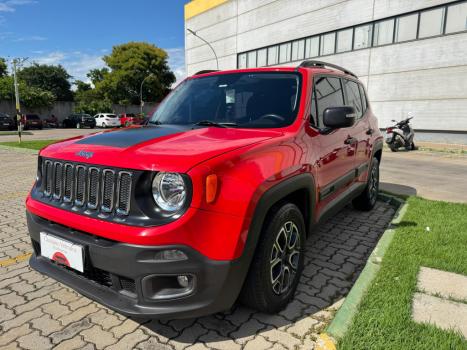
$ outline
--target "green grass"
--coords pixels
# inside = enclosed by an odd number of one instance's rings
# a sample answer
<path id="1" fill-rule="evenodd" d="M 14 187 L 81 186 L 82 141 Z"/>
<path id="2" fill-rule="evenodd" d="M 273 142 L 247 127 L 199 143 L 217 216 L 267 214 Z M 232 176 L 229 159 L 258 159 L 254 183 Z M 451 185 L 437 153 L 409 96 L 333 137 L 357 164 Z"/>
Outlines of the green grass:
<path id="1" fill-rule="evenodd" d="M 338 349 L 443 349 L 467 349 L 467 342 L 462 336 L 451 331 L 444 331 L 433 326 L 415 323 L 411 318 L 412 297 L 416 289 L 417 276 L 420 266 L 425 266 L 467 275 L 467 205 L 425 200 L 411 196 L 408 200 L 409 207 L 402 221 L 397 226 L 395 236 L 382 262 L 381 269 L 369 288 L 349 329 L 338 345 Z"/>
<path id="2" fill-rule="evenodd" d="M 0 142 L 0 145 L 12 147 L 23 148 L 37 150 L 39 150 L 44 147 L 55 142 L 60 141 L 58 140 L 35 140 L 33 141 L 23 141 L 20 143 L 16 141 L 12 142 Z"/>

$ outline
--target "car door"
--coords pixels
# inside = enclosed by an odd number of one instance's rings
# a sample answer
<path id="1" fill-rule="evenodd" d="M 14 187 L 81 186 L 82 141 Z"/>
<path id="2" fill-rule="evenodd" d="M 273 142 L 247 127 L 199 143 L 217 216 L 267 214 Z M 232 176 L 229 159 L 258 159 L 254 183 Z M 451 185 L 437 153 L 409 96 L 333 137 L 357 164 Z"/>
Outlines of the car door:
<path id="1" fill-rule="evenodd" d="M 356 121 L 354 125 L 351 129 L 351 135 L 354 139 L 354 144 L 356 156 L 355 157 L 355 162 L 356 176 L 359 177 L 363 174 L 365 174 L 369 168 L 370 153 L 370 141 L 372 130 L 370 129 L 367 112 L 367 104 L 365 95 L 362 96 L 362 92 L 363 88 L 359 82 L 348 79 L 342 79 L 344 88 L 344 92 L 346 105 L 354 107 L 356 112 Z"/>
<path id="2" fill-rule="evenodd" d="M 340 78 L 328 75 L 323 75 L 314 78 L 314 91 L 316 102 L 318 127 L 322 130 L 319 139 L 320 146 L 318 151 L 320 152 L 318 163 L 317 180 L 319 191 L 319 207 L 322 210 L 348 187 L 354 179 L 355 147 L 349 140 L 351 137 L 350 128 L 342 128 L 326 131 L 323 122 L 323 113 L 326 108 L 343 106 L 345 101 L 342 83 Z"/>

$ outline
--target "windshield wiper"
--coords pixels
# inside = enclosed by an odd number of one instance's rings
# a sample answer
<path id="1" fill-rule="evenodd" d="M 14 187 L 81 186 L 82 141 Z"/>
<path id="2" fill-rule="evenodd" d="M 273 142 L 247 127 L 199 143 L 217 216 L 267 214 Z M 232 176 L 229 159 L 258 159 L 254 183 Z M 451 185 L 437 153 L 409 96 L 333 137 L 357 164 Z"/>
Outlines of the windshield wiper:
<path id="1" fill-rule="evenodd" d="M 202 126 L 210 126 L 222 128 L 233 127 L 237 126 L 237 124 L 232 122 L 224 122 L 220 123 L 209 120 L 202 120 L 198 122 L 193 125 Z"/>

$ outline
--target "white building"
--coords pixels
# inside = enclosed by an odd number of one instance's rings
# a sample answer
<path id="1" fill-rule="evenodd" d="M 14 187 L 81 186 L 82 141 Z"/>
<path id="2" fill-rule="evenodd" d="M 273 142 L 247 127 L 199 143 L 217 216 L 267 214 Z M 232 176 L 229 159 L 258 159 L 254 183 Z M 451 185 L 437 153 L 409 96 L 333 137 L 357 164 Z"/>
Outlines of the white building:
<path id="1" fill-rule="evenodd" d="M 392 119 L 401 119 L 411 111 L 415 117 L 413 123 L 415 129 L 442 133 L 429 137 L 447 138 L 451 141 L 467 142 L 467 1 L 417 0 L 194 0 L 185 5 L 185 27 L 210 43 L 218 56 L 219 69 L 286 65 L 295 66 L 305 59 L 315 59 L 338 64 L 356 73 L 367 87 L 373 109 L 380 121 L 380 127 L 386 127 Z M 200 70 L 217 68 L 213 52 L 201 39 L 185 30 L 185 50 L 187 74 L 191 75 Z"/>

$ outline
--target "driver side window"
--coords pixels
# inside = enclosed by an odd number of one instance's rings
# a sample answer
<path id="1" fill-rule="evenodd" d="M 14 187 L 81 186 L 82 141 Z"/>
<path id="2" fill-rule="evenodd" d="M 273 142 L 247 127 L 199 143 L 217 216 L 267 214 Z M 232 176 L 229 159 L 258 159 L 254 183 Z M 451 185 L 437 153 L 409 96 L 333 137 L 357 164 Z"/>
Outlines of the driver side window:
<path id="1" fill-rule="evenodd" d="M 344 98 L 343 91 L 340 79 L 335 77 L 326 76 L 322 76 L 315 79 L 315 85 L 314 92 L 316 99 L 317 115 L 318 123 L 318 127 L 323 127 L 323 113 L 326 108 L 331 107 L 337 107 L 344 106 Z"/>

